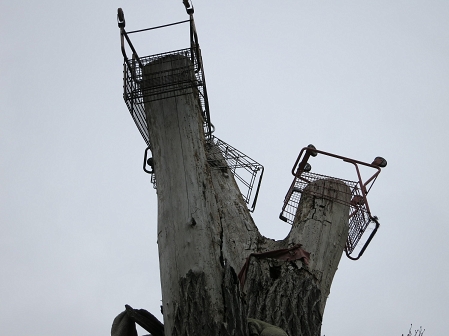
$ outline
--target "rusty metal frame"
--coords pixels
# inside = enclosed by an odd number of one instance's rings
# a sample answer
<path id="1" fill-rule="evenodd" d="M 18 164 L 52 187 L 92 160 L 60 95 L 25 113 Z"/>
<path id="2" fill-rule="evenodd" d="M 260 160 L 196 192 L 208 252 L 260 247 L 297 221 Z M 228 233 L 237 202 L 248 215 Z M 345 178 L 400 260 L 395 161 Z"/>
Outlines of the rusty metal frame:
<path id="1" fill-rule="evenodd" d="M 356 160 L 316 149 L 317 148 L 303 147 L 300 152 L 291 171 L 293 176 L 300 178 L 305 166 L 308 162 L 310 156 L 314 155 L 321 154 L 343 160 L 354 165 L 357 173 L 358 181 L 362 194 L 363 199 L 366 204 L 367 210 L 370 214 L 369 206 L 366 197 L 371 188 L 381 171 L 381 169 L 379 166 Z M 362 165 L 376 169 L 376 172 L 367 180 L 363 182 L 360 171 L 358 165 Z M 300 163 L 301 156 L 304 155 Z M 366 187 L 369 185 L 369 188 Z"/>
<path id="2" fill-rule="evenodd" d="M 284 204 L 280 215 L 280 219 L 289 223 L 293 224 L 294 219 L 299 202 L 299 198 L 295 193 L 308 192 L 303 189 L 310 183 L 316 180 L 329 178 L 339 180 L 346 184 L 350 189 L 351 195 L 350 202 L 336 198 L 331 200 L 346 204 L 350 206 L 349 223 L 349 232 L 345 248 L 345 252 L 348 258 L 352 260 L 358 260 L 363 254 L 376 233 L 380 225 L 377 217 L 372 215 L 367 198 L 368 194 L 381 171 L 381 167 L 375 160 L 372 164 L 342 156 L 316 149 L 313 145 L 301 149 L 291 171 L 294 179 L 290 187 L 284 200 Z M 355 167 L 357 178 L 356 182 L 331 177 L 309 172 L 308 160 L 313 156 L 317 156 L 318 154 L 327 156 L 338 159 L 353 165 Z M 371 223 L 375 224 L 374 228 L 364 245 L 356 257 L 352 256 L 353 251 L 361 239 L 366 230 Z M 360 172 L 359 165 L 369 167 L 376 170 L 368 179 L 363 180 Z M 321 194 L 316 196 L 320 196 L 325 198 L 327 197 Z"/>

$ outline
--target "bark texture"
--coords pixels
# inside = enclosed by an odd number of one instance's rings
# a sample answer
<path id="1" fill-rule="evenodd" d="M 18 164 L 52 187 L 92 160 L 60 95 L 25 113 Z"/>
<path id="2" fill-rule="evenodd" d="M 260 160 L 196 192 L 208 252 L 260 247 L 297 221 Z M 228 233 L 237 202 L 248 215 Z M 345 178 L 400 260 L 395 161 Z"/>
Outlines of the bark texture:
<path id="1" fill-rule="evenodd" d="M 224 307 L 226 311 L 223 314 L 225 318 L 223 322 L 217 322 L 212 310 L 209 310 L 211 302 L 210 298 L 205 290 L 206 284 L 204 272 L 196 274 L 191 271 L 184 277 L 180 281 L 179 287 L 181 291 L 181 296 L 182 300 L 176 308 L 174 326 L 172 336 L 191 335 L 247 335 L 247 329 L 246 310 L 242 302 L 235 273 L 230 266 L 225 267 L 225 275 L 222 287 Z"/>
<path id="2" fill-rule="evenodd" d="M 320 180 L 308 186 L 302 195 L 294 223 L 291 231 L 285 240 L 289 244 L 301 243 L 306 251 L 311 252 L 310 262 L 307 269 L 314 275 L 318 282 L 321 293 L 321 301 L 320 308 L 321 314 L 323 314 L 326 301 L 330 291 L 331 284 L 341 258 L 348 234 L 349 206 L 335 201 L 335 199 L 344 200 L 348 205 L 350 194 L 349 187 L 340 181 L 330 179 L 326 180 Z"/>
<path id="3" fill-rule="evenodd" d="M 320 310 L 321 294 L 318 283 L 315 277 L 303 267 L 299 267 L 293 262 L 279 262 L 276 260 L 266 260 L 253 258 L 247 282 L 248 303 L 248 315 L 253 318 L 261 320 L 280 327 L 290 335 L 316 336 L 320 334 L 322 316 Z"/>
<path id="4" fill-rule="evenodd" d="M 205 142 L 198 96 L 190 94 L 153 102 L 145 102 L 145 106 L 157 183 L 158 205 L 158 239 L 165 332 L 165 336 L 198 335 L 248 335 L 246 318 L 251 317 L 284 329 L 290 336 L 319 334 L 324 307 L 331 283 L 343 250 L 347 233 L 348 208 L 332 201 L 331 196 L 347 187 L 335 181 L 319 181 L 315 187 L 321 191 L 321 197 L 316 197 L 305 194 L 300 203 L 300 208 L 290 234 L 281 242 L 262 237 L 252 219 L 232 174 L 213 168 L 213 161 L 222 158 L 211 158 L 208 150 L 215 145 Z M 252 260 L 249 269 L 245 289 L 240 288 L 235 274 L 239 272 L 249 254 L 287 248 L 300 243 L 311 255 L 310 265 L 306 268 L 300 261 Z M 169 56 L 170 62 L 155 62 L 145 68 L 144 75 L 148 78 L 155 73 L 185 66 L 190 60 L 179 56 Z"/>
<path id="5" fill-rule="evenodd" d="M 266 239 L 263 245 L 270 246 L 271 250 L 286 248 L 298 244 L 302 244 L 303 249 L 311 253 L 309 264 L 305 265 L 299 261 L 292 261 L 288 262 L 271 259 L 264 260 L 252 258 L 247 277 L 247 283 L 245 287 L 248 303 L 248 316 L 280 327 L 290 335 L 319 336 L 324 308 L 333 278 L 343 251 L 348 230 L 348 222 L 349 210 L 347 206 L 334 202 L 335 196 L 342 197 L 347 193 L 346 186 L 341 182 L 333 180 L 321 180 L 309 186 L 302 196 L 291 232 L 283 241 L 274 242 Z"/>
<path id="6" fill-rule="evenodd" d="M 237 307 L 227 307 L 226 301 L 240 302 L 238 284 L 231 285 L 229 272 L 235 273 L 230 262 L 225 266 L 227 255 L 223 255 L 223 229 L 217 197 L 213 187 L 210 168 L 206 157 L 205 142 L 202 126 L 201 112 L 198 98 L 193 93 L 172 98 L 145 103 L 157 183 L 158 203 L 158 239 L 165 331 L 166 335 L 207 335 L 206 330 L 214 330 L 215 335 L 246 335 L 246 329 L 242 329 L 240 321 L 246 321 L 246 313 Z M 165 59 L 147 66 L 144 74 L 162 73 L 169 71 L 164 80 L 170 80 L 170 69 L 184 68 L 189 61 L 187 57 L 169 56 L 169 62 Z M 198 317 L 199 302 L 204 309 Z M 221 174 L 217 178 L 225 180 L 231 179 Z M 196 323 L 194 318 L 201 318 L 202 323 Z"/>

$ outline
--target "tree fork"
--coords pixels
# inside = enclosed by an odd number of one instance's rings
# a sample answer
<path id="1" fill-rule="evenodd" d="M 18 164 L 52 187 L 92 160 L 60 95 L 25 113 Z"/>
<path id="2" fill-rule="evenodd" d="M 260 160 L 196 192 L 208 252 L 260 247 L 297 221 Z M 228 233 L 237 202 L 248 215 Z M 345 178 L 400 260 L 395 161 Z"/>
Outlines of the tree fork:
<path id="1" fill-rule="evenodd" d="M 214 144 L 205 142 L 201 109 L 198 95 L 180 93 L 178 97 L 144 102 L 157 182 L 158 208 L 158 240 L 165 335 L 248 335 L 246 319 L 250 317 L 275 325 L 292 335 L 319 335 L 323 311 L 331 283 L 343 251 L 347 235 L 348 207 L 332 201 L 331 196 L 343 191 L 346 186 L 340 182 L 332 180 L 320 181 L 309 187 L 320 189 L 322 197 L 318 198 L 305 193 L 302 198 L 292 230 L 284 240 L 275 241 L 262 236 L 253 221 L 232 175 L 219 170 L 212 169 L 208 163 L 209 149 Z M 311 253 L 310 263 L 307 267 L 300 261 L 283 261 L 251 258 L 245 287 L 241 289 L 235 274 L 242 268 L 249 254 L 287 248 L 301 243 L 304 249 Z M 152 74 L 187 66 L 190 59 L 173 55 L 164 57 L 164 61 L 155 61 L 145 67 L 143 87 Z"/>

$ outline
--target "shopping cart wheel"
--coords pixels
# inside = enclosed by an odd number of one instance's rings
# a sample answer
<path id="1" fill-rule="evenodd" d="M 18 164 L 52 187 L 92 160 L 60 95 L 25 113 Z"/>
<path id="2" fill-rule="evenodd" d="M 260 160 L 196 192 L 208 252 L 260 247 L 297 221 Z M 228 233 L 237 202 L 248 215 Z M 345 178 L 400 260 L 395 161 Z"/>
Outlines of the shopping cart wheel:
<path id="1" fill-rule="evenodd" d="M 314 151 L 310 151 L 310 155 L 314 157 L 316 157 L 318 153 Z M 310 144 L 307 146 L 309 148 L 316 149 L 316 147 L 314 145 Z"/>
<path id="2" fill-rule="evenodd" d="M 374 161 L 373 160 L 372 164 L 377 166 L 381 168 L 383 168 L 387 166 L 387 160 L 382 157 L 376 157 Z"/>

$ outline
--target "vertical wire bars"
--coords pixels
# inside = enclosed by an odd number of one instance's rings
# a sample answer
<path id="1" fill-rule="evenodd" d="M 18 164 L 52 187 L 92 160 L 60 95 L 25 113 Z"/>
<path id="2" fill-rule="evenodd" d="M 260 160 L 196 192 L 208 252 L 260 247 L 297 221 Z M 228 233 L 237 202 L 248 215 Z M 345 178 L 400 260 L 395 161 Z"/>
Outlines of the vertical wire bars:
<path id="1" fill-rule="evenodd" d="M 121 49 L 124 60 L 124 99 L 134 121 L 146 143 L 151 148 L 143 102 L 147 102 L 174 97 L 184 94 L 190 94 L 195 91 L 198 97 L 202 115 L 204 131 L 207 139 L 211 136 L 212 130 L 205 78 L 200 48 L 193 15 L 194 11 L 193 6 L 187 1 L 183 1 L 190 19 L 163 25 L 129 32 L 125 31 L 125 20 L 123 10 L 118 7 L 117 16 L 118 26 L 120 30 Z M 190 48 L 143 57 L 139 57 L 128 35 L 177 25 L 189 22 L 190 30 Z M 191 62 L 185 62 L 183 67 L 163 71 L 146 76 L 143 74 L 145 66 L 149 65 L 153 62 L 160 62 L 171 57 L 183 57 Z M 132 53 L 132 59 L 128 58 L 125 46 L 125 40 Z"/>
<path id="2" fill-rule="evenodd" d="M 123 83 L 123 97 L 130 113 L 139 131 L 148 147 L 145 152 L 143 170 L 151 175 L 151 181 L 155 189 L 157 184 L 154 170 L 147 170 L 147 156 L 152 147 L 149 134 L 144 103 L 176 97 L 182 95 L 194 95 L 199 101 L 208 155 L 216 158 L 207 160 L 213 169 L 230 170 L 234 176 L 250 211 L 254 211 L 260 187 L 264 169 L 261 165 L 233 147 L 212 135 L 214 128 L 210 120 L 210 113 L 203 64 L 197 34 L 193 17 L 193 8 L 186 0 L 184 4 L 190 19 L 166 25 L 130 32 L 125 32 L 125 22 L 123 10 L 119 7 L 117 18 L 121 36 L 121 47 L 124 58 Z M 128 34 L 157 29 L 186 22 L 190 22 L 190 48 L 172 51 L 143 57 L 139 57 L 129 38 Z M 156 63 L 160 65 L 165 62 L 172 62 L 173 59 L 178 60 L 175 67 L 166 67 L 169 69 L 146 74 L 146 67 Z M 125 39 L 132 51 L 132 59 L 127 58 L 125 49 Z"/>
<path id="3" fill-rule="evenodd" d="M 225 175 L 228 170 L 232 173 L 242 194 L 243 199 L 247 204 L 250 211 L 253 212 L 255 208 L 262 180 L 264 169 L 264 167 L 243 153 L 215 136 L 213 136 L 206 143 L 207 160 L 212 169 L 220 169 Z"/>
<path id="4" fill-rule="evenodd" d="M 207 116 L 205 112 L 206 104 L 205 87 L 202 82 L 203 74 L 202 69 L 192 54 L 192 49 L 188 48 L 139 58 L 143 68 L 133 62 L 131 68 L 125 61 L 124 70 L 124 99 L 136 125 L 148 146 L 145 156 L 146 160 L 148 150 L 152 150 L 149 138 L 144 104 L 164 99 L 172 98 L 183 95 L 193 95 L 198 98 L 203 114 L 203 126 L 209 157 L 208 161 L 212 169 L 229 169 L 234 176 L 244 199 L 250 211 L 254 211 L 263 174 L 264 167 L 235 148 L 216 137 L 208 134 Z M 165 70 L 154 72 L 149 76 L 145 74 L 147 66 L 155 64 L 164 69 L 164 63 L 176 64 L 176 66 L 168 66 L 169 70 Z M 144 171 L 151 173 L 151 182 L 156 190 L 157 182 L 154 172 L 145 170 L 146 161 L 144 162 Z"/>
<path id="5" fill-rule="evenodd" d="M 215 136 L 213 136 L 205 142 L 205 147 L 207 162 L 212 170 L 221 170 L 225 177 L 229 172 L 233 175 L 235 180 L 244 200 L 248 207 L 250 212 L 253 212 L 255 209 L 264 171 L 264 167 L 243 153 Z M 157 187 L 156 177 L 153 170 L 146 170 L 149 148 L 147 148 L 144 158 L 143 170 L 151 175 L 151 181 L 155 190 Z"/>
<path id="6" fill-rule="evenodd" d="M 123 98 L 134 121 L 145 142 L 151 148 L 146 118 L 144 103 L 165 99 L 172 98 L 183 95 L 195 94 L 198 98 L 201 107 L 203 120 L 203 126 L 207 136 L 209 127 L 206 109 L 206 98 L 203 69 L 200 65 L 198 58 L 194 56 L 191 48 L 188 48 L 139 58 L 139 64 L 133 60 L 130 62 L 124 62 L 124 91 Z M 176 67 L 156 72 L 148 76 L 143 73 L 146 66 L 156 63 L 167 63 L 180 58 L 184 58 L 186 62 L 178 62 Z"/>
<path id="7" fill-rule="evenodd" d="M 346 180 L 309 172 L 302 172 L 300 177 L 295 177 L 284 200 L 284 204 L 281 212 L 280 219 L 290 224 L 293 224 L 300 199 L 302 194 L 308 194 L 320 198 L 332 200 L 338 203 L 350 206 L 349 215 L 349 229 L 345 249 L 349 255 L 353 252 L 360 241 L 363 235 L 369 226 L 373 221 L 367 209 L 366 205 L 363 201 L 361 190 L 358 182 Z M 309 184 L 319 180 L 329 180 L 340 181 L 349 187 L 350 192 L 347 194 L 341 190 L 331 191 L 325 186 L 311 188 Z M 351 200 L 348 203 L 347 199 Z"/>
<path id="8" fill-rule="evenodd" d="M 292 170 L 294 177 L 293 181 L 285 197 L 281 213 L 279 218 L 292 225 L 295 221 L 298 207 L 302 194 L 308 194 L 319 198 L 328 199 L 349 206 L 349 228 L 345 248 L 345 252 L 348 257 L 353 260 L 357 260 L 361 257 L 377 231 L 379 224 L 377 217 L 371 215 L 367 199 L 368 192 L 377 178 L 380 171 L 380 167 L 374 164 L 370 164 L 317 150 L 313 146 L 313 150 L 309 147 L 305 147 L 301 151 Z M 358 182 L 336 178 L 307 171 L 307 161 L 310 156 L 315 156 L 318 154 L 322 154 L 337 158 L 354 165 L 356 169 L 358 177 Z M 339 181 L 347 186 L 349 191 L 337 190 L 330 189 L 329 186 L 312 184 L 319 180 Z M 358 164 L 371 167 L 377 169 L 376 173 L 364 182 L 361 177 Z M 368 228 L 373 222 L 375 225 L 374 229 L 366 240 L 357 257 L 353 257 L 352 255 Z M 302 162 L 298 161 L 302 156 Z"/>

